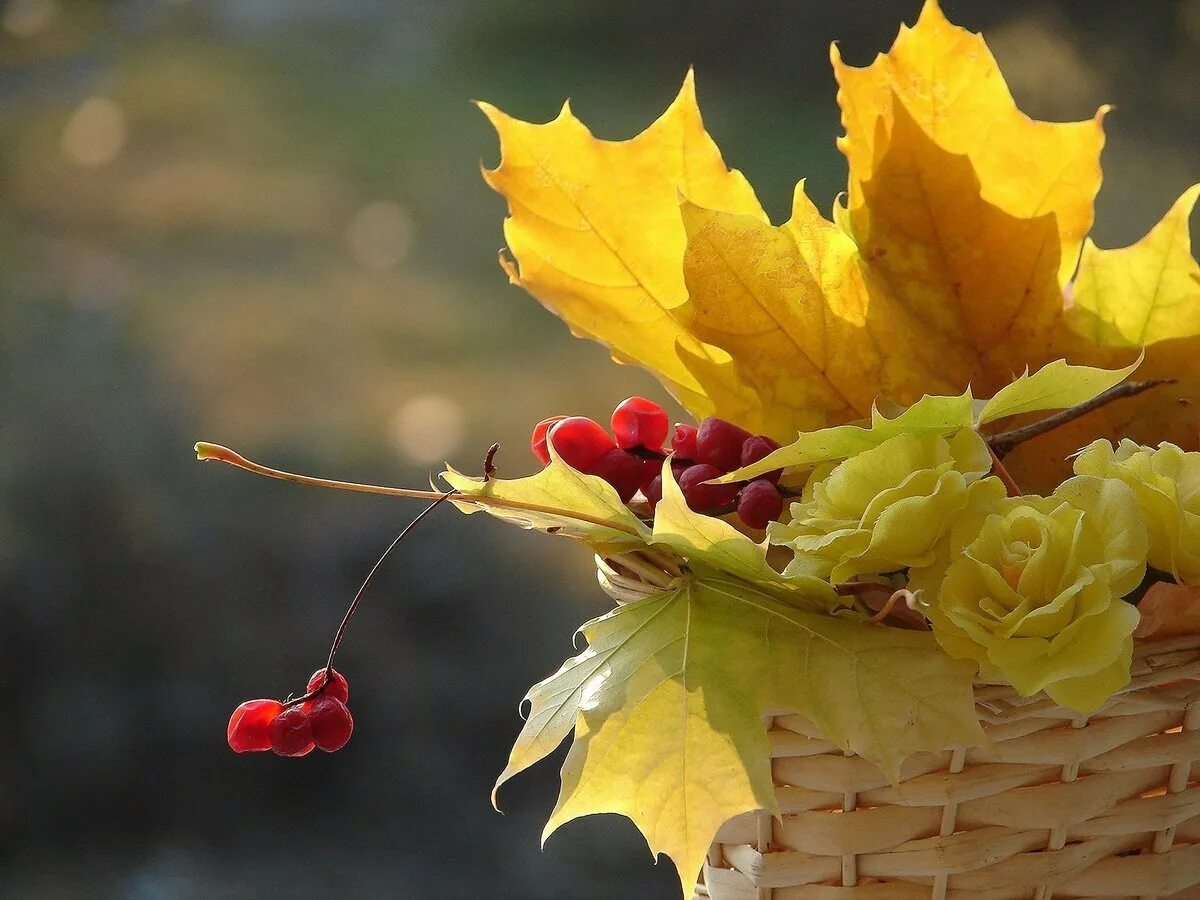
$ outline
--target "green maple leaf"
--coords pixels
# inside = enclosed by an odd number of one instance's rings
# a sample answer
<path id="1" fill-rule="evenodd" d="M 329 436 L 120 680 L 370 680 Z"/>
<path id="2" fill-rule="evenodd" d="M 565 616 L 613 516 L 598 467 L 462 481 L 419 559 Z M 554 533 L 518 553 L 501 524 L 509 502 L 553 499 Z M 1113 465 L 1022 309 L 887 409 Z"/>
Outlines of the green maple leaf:
<path id="1" fill-rule="evenodd" d="M 792 443 L 782 447 L 755 463 L 729 473 L 715 480 L 723 484 L 747 480 L 777 469 L 805 466 L 849 457 L 873 448 L 900 434 L 950 434 L 963 428 L 975 428 L 1010 416 L 1067 408 L 1086 402 L 1125 380 L 1142 363 L 1140 358 L 1128 366 L 1114 370 L 1069 364 L 1060 359 L 1047 364 L 1034 373 L 1025 372 L 986 401 L 975 400 L 970 389 L 957 396 L 925 396 L 890 419 L 874 407 L 869 425 L 846 424 L 804 433 Z"/>
<path id="2" fill-rule="evenodd" d="M 972 665 L 949 659 L 929 634 L 869 625 L 858 619 L 799 610 L 777 591 L 701 567 L 673 589 L 618 608 L 582 627 L 589 647 L 529 692 L 530 713 L 497 786 L 547 755 L 574 727 L 575 739 L 562 771 L 562 789 L 544 836 L 576 817 L 603 812 L 623 813 L 636 823 L 654 853 L 665 853 L 676 863 L 685 892 L 690 889 L 718 826 L 735 815 L 760 808 L 777 813 L 763 711 L 783 708 L 797 710 L 839 745 L 880 764 L 893 779 L 906 755 L 981 741 L 971 695 Z"/>
<path id="3" fill-rule="evenodd" d="M 840 604 L 830 584 L 812 576 L 783 576 L 766 562 L 766 544 L 757 544 L 724 520 L 690 511 L 675 481 L 668 460 L 663 463 L 663 498 L 656 507 L 653 528 L 648 527 L 622 502 L 614 489 L 599 477 L 582 473 L 563 462 L 551 445 L 551 464 L 531 477 L 510 480 L 474 478 L 448 468 L 441 478 L 467 497 L 500 497 L 517 507 L 479 506 L 464 501 L 455 504 L 466 513 L 485 512 L 516 525 L 581 540 L 601 553 L 653 546 L 669 549 L 692 564 L 704 564 L 756 583 L 767 585 L 787 594 L 796 605 L 827 611 Z"/>
<path id="4" fill-rule="evenodd" d="M 449 467 L 441 476 L 449 485 L 468 497 L 495 497 L 514 503 L 514 507 L 480 506 L 467 503 L 455 503 L 466 514 L 484 511 L 500 519 L 519 526 L 575 538 L 597 547 L 615 548 L 646 545 L 650 539 L 650 531 L 622 501 L 613 487 L 598 477 L 581 473 L 563 462 L 551 446 L 552 461 L 536 475 L 517 479 L 486 479 L 468 476 Z"/>

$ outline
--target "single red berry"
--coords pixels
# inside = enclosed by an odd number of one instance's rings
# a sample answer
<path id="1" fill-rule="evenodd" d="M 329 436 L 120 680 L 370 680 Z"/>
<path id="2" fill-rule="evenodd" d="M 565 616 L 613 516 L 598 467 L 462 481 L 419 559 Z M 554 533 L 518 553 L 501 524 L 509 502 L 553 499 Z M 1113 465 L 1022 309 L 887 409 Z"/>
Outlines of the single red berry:
<path id="1" fill-rule="evenodd" d="M 696 438 L 696 454 L 695 459 L 699 462 L 715 466 L 724 473 L 740 467 L 742 445 L 752 435 L 737 426 L 725 420 L 715 417 L 708 417 L 699 425 Z"/>
<path id="2" fill-rule="evenodd" d="M 314 748 L 312 726 L 308 713 L 298 705 L 285 709 L 271 723 L 269 730 L 271 749 L 278 755 L 288 757 L 299 757 L 308 754 Z"/>
<path id="3" fill-rule="evenodd" d="M 676 459 L 692 461 L 696 459 L 697 448 L 696 443 L 698 428 L 694 426 L 682 423 L 676 423 L 671 441 L 671 448 Z"/>
<path id="4" fill-rule="evenodd" d="M 348 695 L 349 691 L 347 679 L 336 669 L 331 669 L 332 676 L 328 685 L 322 693 L 323 696 L 330 696 L 344 703 L 348 702 Z M 321 667 L 313 673 L 307 684 L 306 693 L 310 693 L 318 689 L 325 681 L 326 667 Z"/>
<path id="5" fill-rule="evenodd" d="M 661 474 L 653 478 L 642 490 L 652 510 L 654 509 L 661 500 L 662 496 L 662 481 Z"/>
<path id="6" fill-rule="evenodd" d="M 683 472 L 679 479 L 679 486 L 690 509 L 696 512 L 706 512 L 732 503 L 738 494 L 739 486 L 735 484 L 704 484 L 703 482 L 722 476 L 723 472 L 710 464 L 700 464 L 691 466 Z"/>
<path id="7" fill-rule="evenodd" d="M 635 396 L 622 401 L 615 409 L 611 419 L 612 431 L 618 445 L 625 449 L 640 447 L 655 450 L 661 449 L 666 441 L 669 428 L 669 422 L 666 412 L 656 403 L 645 398 Z"/>
<path id="8" fill-rule="evenodd" d="M 779 444 L 767 436 L 759 435 L 747 439 L 743 444 L 741 450 L 740 466 L 745 467 L 761 460 L 775 450 L 779 449 Z M 777 483 L 782 474 L 782 468 L 759 475 L 756 479 L 764 479 Z"/>
<path id="9" fill-rule="evenodd" d="M 649 457 L 642 460 L 642 480 L 640 485 L 643 489 L 647 485 L 656 477 L 661 475 L 663 460 L 655 457 Z"/>
<path id="10" fill-rule="evenodd" d="M 747 526 L 754 529 L 763 529 L 780 515 L 783 509 L 783 499 L 775 485 L 767 480 L 755 480 L 744 487 L 738 499 L 737 508 L 738 515 Z"/>
<path id="11" fill-rule="evenodd" d="M 589 472 L 604 454 L 615 447 L 615 441 L 600 425 L 590 418 L 576 416 L 565 418 L 551 426 L 548 432 L 548 439 L 564 462 L 579 471 Z"/>
<path id="12" fill-rule="evenodd" d="M 547 446 L 547 433 L 551 426 L 567 417 L 563 416 L 553 416 L 541 421 L 534 427 L 531 438 L 531 450 L 543 465 L 549 465 L 550 458 Z"/>
<path id="13" fill-rule="evenodd" d="M 645 460 L 624 450 L 614 447 L 606 452 L 599 460 L 590 467 L 589 474 L 597 475 L 614 487 L 623 502 L 628 502 L 641 486 L 645 479 Z"/>
<path id="14" fill-rule="evenodd" d="M 273 699 L 257 699 L 242 703 L 234 710 L 227 728 L 227 741 L 231 749 L 238 753 L 271 750 L 269 730 L 271 723 L 283 710 L 283 704 Z"/>
<path id="15" fill-rule="evenodd" d="M 341 748 L 348 742 L 353 730 L 353 719 L 348 709 L 342 702 L 327 694 L 316 699 L 308 713 L 313 741 L 318 748 L 326 752 L 333 752 Z"/>

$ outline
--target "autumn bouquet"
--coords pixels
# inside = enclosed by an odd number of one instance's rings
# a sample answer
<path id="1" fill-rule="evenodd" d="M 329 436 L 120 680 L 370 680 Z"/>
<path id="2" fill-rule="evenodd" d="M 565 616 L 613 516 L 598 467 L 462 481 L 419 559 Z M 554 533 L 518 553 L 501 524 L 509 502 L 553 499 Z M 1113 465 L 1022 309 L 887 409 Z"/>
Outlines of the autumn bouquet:
<path id="1" fill-rule="evenodd" d="M 944 896 L 952 874 L 1038 850 L 1041 888 L 1066 882 L 1103 855 L 1190 853 L 1174 866 L 1173 891 L 1200 882 L 1200 802 L 1194 780 L 1200 605 L 1200 420 L 1192 398 L 1200 378 L 1200 269 L 1191 256 L 1187 220 L 1200 188 L 1191 187 L 1144 239 L 1125 249 L 1100 250 L 1087 239 L 1100 180 L 1104 113 L 1069 125 L 1033 121 L 1018 111 L 982 38 L 951 25 L 931 0 L 914 26 L 865 69 L 846 65 L 832 48 L 850 182 L 827 220 L 798 186 L 789 222 L 772 226 L 743 175 L 727 167 L 699 116 L 691 73 L 666 113 L 640 135 L 624 142 L 598 141 L 566 106 L 552 123 L 532 125 L 480 104 L 500 136 L 502 162 L 483 176 L 510 204 L 501 263 L 509 276 L 582 335 L 607 344 L 616 361 L 647 367 L 699 423 L 673 425 L 654 401 L 631 397 L 615 409 L 611 432 L 587 418 L 552 417 L 533 430 L 533 450 L 545 467 L 527 478 L 498 479 L 490 453 L 479 477 L 446 470 L 444 492 L 336 485 L 425 498 L 589 544 L 616 608 L 581 627 L 588 646 L 528 693 L 529 712 L 497 787 L 575 734 L 546 834 L 581 814 L 622 812 L 675 864 L 688 891 L 708 854 L 709 876 L 739 868 L 754 885 L 880 883 L 885 875 L 813 868 L 787 882 L 708 851 L 722 827 L 753 811 L 858 810 L 860 789 L 774 774 L 771 759 L 784 753 L 763 716 L 798 716 L 806 753 L 852 758 L 880 772 L 873 807 L 922 803 L 903 791 L 907 758 L 935 759 L 917 774 L 981 763 L 1034 768 L 995 789 L 1075 785 L 1081 762 L 997 751 L 998 742 L 1157 712 L 1120 741 L 1184 735 L 1145 765 L 1157 774 L 1105 794 L 1109 806 L 1041 825 L 1033 844 L 981 846 L 976 864 L 946 863 L 971 791 L 940 795 L 940 816 L 879 846 L 921 851 L 920 840 L 941 840 L 939 870 L 923 881 L 910 866 L 896 877 Z M 328 663 L 301 697 L 234 716 L 231 744 L 298 755 L 350 736 L 328 693 L 341 629 Z M 1078 826 L 1158 792 L 1176 805 L 1101 848 Z M 325 482 L 265 469 L 215 445 L 200 444 L 200 455 L 292 480 Z M 1171 635 L 1168 656 L 1138 655 L 1135 643 Z M 751 842 L 759 854 L 792 840 L 778 829 Z M 1168 691 L 1127 710 L 1121 698 L 1166 684 Z M 1090 736 L 1093 757 L 1121 743 Z M 868 851 L 851 840 L 841 859 Z M 1171 676 L 1152 677 L 1163 659 Z"/>

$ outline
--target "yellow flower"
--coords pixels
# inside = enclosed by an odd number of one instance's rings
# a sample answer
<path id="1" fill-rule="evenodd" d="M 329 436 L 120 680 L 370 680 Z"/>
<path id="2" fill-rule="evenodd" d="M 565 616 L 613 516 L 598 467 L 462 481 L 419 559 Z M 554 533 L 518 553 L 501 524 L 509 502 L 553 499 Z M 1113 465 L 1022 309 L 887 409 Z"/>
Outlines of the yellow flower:
<path id="1" fill-rule="evenodd" d="M 1185 452 L 1175 444 L 1161 443 L 1157 449 L 1142 446 L 1124 438 L 1116 448 L 1107 440 L 1097 440 L 1079 453 L 1074 466 L 1076 474 L 1119 479 L 1132 487 L 1149 535 L 1148 563 L 1153 567 L 1172 574 L 1180 583 L 1200 585 L 1200 452 Z"/>
<path id="2" fill-rule="evenodd" d="M 769 532 L 771 543 L 791 546 L 797 553 L 786 574 L 812 574 L 840 582 L 859 574 L 876 574 L 933 563 L 937 546 L 947 533 L 951 520 L 974 500 L 998 500 L 1004 496 L 1004 486 L 995 478 L 985 477 L 993 464 L 986 444 L 973 429 L 962 429 L 948 439 L 940 435 L 903 433 L 837 464 L 817 468 L 809 479 L 802 502 L 791 505 L 792 522 L 772 526 Z"/>
<path id="3" fill-rule="evenodd" d="M 991 510 L 963 516 L 953 527 L 944 554 L 935 565 L 912 573 L 911 586 L 925 591 L 928 615 L 939 643 L 952 657 L 976 659 L 986 677 L 1003 677 L 1026 697 L 1043 690 L 1056 702 L 1084 713 L 1092 711 L 1128 682 L 1133 632 L 1139 621 L 1137 609 L 1119 598 L 1136 588 L 1144 576 L 1147 540 L 1132 489 L 1118 480 L 1078 476 L 1067 481 L 1049 497 L 1026 496 L 1002 500 Z"/>

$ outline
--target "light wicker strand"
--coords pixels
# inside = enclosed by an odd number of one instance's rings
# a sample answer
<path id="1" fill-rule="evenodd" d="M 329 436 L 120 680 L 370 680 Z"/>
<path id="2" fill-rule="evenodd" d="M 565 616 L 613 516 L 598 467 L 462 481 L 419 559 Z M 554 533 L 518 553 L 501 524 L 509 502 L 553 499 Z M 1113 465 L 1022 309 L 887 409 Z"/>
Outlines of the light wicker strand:
<path id="1" fill-rule="evenodd" d="M 958 803 L 952 799 L 948 799 L 943 807 L 939 831 L 940 836 L 945 837 L 953 834 L 956 829 L 956 822 Z M 953 750 L 948 770 L 948 774 L 955 775 L 962 772 L 966 761 L 966 747 L 957 747 Z M 939 873 L 934 877 L 933 900 L 945 900 L 948 886 L 948 873 Z"/>

